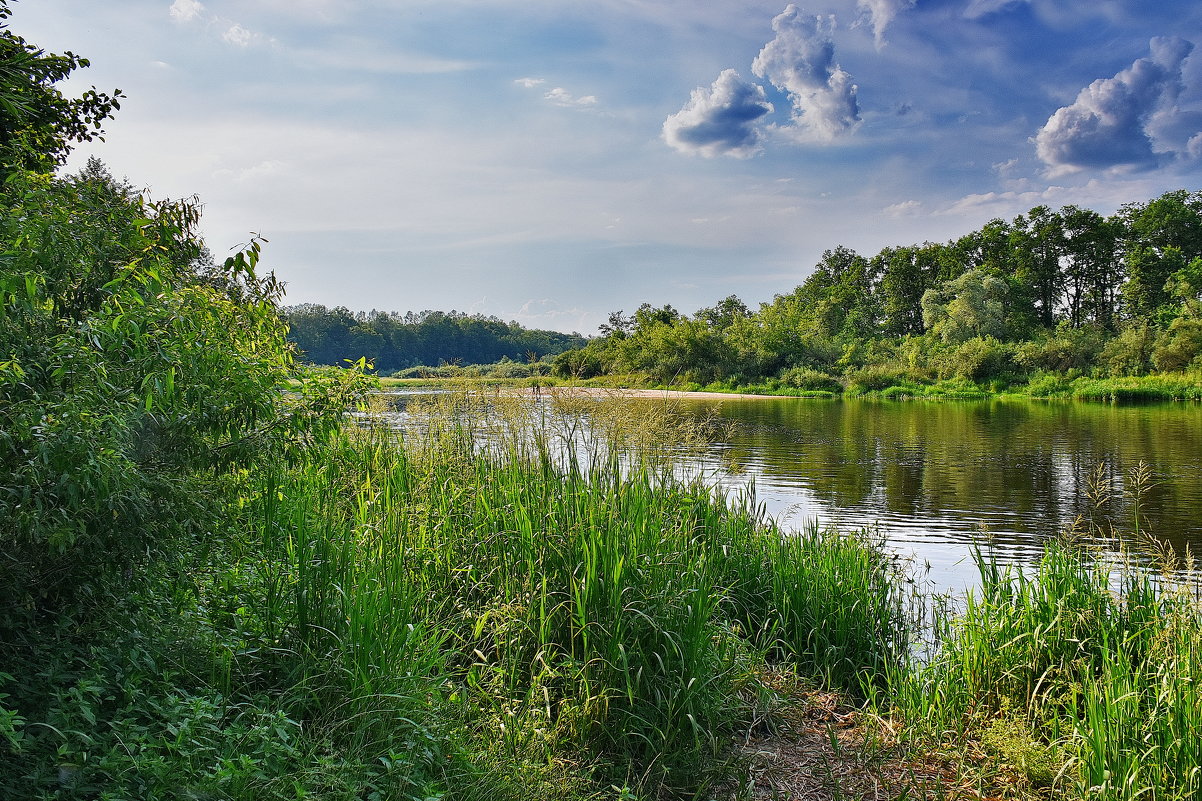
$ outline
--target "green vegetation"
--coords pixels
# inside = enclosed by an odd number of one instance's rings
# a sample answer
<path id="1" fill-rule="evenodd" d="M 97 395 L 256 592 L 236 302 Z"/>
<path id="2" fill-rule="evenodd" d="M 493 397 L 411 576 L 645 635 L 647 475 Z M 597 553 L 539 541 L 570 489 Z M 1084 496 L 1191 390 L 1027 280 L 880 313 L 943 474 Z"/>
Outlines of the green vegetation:
<path id="1" fill-rule="evenodd" d="M 887 248 L 869 259 L 841 246 L 826 252 L 810 277 L 792 293 L 779 295 L 753 312 L 734 295 L 689 317 L 668 306 L 641 305 L 631 317 L 617 311 L 585 347 L 564 352 L 553 360 L 557 376 L 581 379 L 612 373 L 639 373 L 643 384 L 778 394 L 840 393 L 902 396 L 961 395 L 1038 388 L 1037 394 L 1061 394 L 1086 398 L 1198 398 L 1202 375 L 1202 193 L 1181 190 L 1144 203 L 1130 203 L 1108 218 L 1073 205 L 1056 211 L 1040 206 L 1010 222 L 995 220 L 955 241 Z M 1081 378 L 1119 383 L 1096 385 L 1082 383 L 1050 393 L 1046 389 Z"/>
<path id="2" fill-rule="evenodd" d="M 728 500 L 674 476 L 672 460 L 706 433 L 662 402 L 601 403 L 565 393 L 545 400 L 449 393 L 409 407 L 403 430 L 384 425 L 385 411 L 346 416 L 366 396 L 362 370 L 299 371 L 281 325 L 278 282 L 258 272 L 258 243 L 217 266 L 196 237 L 196 206 L 145 200 L 93 162 L 79 176 L 53 177 L 47 171 L 116 107 L 98 95 L 67 101 L 53 87 L 84 60 L 47 56 L 0 28 L 0 128 L 5 176 L 0 201 L 0 797 L 18 799 L 625 799 L 734 797 L 752 788 L 742 743 L 765 734 L 789 735 L 809 711 L 805 688 L 828 687 L 906 727 L 899 743 L 877 742 L 880 758 L 912 763 L 959 736 L 1003 763 L 980 778 L 991 789 L 1018 775 L 1012 793 L 1051 791 L 1086 799 L 1197 798 L 1202 630 L 1193 600 L 1143 573 L 1130 573 L 1117 596 L 1088 554 L 1052 549 L 1035 577 L 1008 576 L 983 559 L 984 589 L 963 614 L 939 616 L 940 648 L 924 662 L 911 657 L 923 637 L 895 563 L 870 536 L 811 530 L 788 536 L 760 515 L 752 495 Z M 831 391 L 829 381 L 794 364 L 797 389 Z M 904 387 L 897 374 L 862 368 L 863 386 Z M 821 725 L 834 760 L 845 759 L 836 725 Z M 912 781 L 897 791 L 914 798 L 924 787 Z M 1138 302 L 1156 303 L 1153 282 Z"/>
<path id="3" fill-rule="evenodd" d="M 507 323 L 495 317 L 452 312 L 425 311 L 403 315 L 383 312 L 355 313 L 342 307 L 332 309 L 316 304 L 304 304 L 283 309 L 283 316 L 289 330 L 288 337 L 299 349 L 304 360 L 314 364 L 338 366 L 364 358 L 383 374 L 393 373 L 418 377 L 440 377 L 438 368 L 498 363 L 494 372 L 511 373 L 533 370 L 549 372 L 549 358 L 569 349 L 583 346 L 586 340 L 579 335 L 524 328 L 515 322 Z"/>
<path id="4" fill-rule="evenodd" d="M 1202 791 L 1202 756 L 1196 734 L 1202 721 L 1202 697 L 1197 689 L 1202 670 L 1202 623 L 1192 591 L 1128 566 L 1118 572 L 1121 593 L 1111 591 L 1114 565 L 1093 559 L 1089 551 L 1065 544 L 1050 547 L 1033 575 L 999 569 L 989 558 L 979 557 L 983 585 L 961 614 L 942 618 L 939 650 L 928 666 L 893 676 L 888 704 L 912 727 L 908 735 L 923 743 L 974 742 L 987 764 L 1003 765 L 1025 790 L 1089 799 L 1196 798 Z"/>

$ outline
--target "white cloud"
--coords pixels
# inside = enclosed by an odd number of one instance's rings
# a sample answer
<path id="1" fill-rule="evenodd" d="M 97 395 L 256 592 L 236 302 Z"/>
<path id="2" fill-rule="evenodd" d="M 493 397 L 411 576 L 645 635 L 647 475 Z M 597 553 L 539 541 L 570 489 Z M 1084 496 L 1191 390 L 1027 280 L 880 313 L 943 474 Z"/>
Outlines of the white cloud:
<path id="1" fill-rule="evenodd" d="M 834 44 L 831 36 L 835 26 L 834 17 L 803 15 L 795 4 L 791 4 L 771 22 L 777 37 L 764 46 L 753 62 L 753 71 L 758 76 L 768 80 L 779 89 L 788 93 L 793 105 L 793 120 L 797 131 L 820 141 L 829 141 L 853 131 L 860 121 L 857 99 L 857 88 L 850 75 L 834 61 Z"/>
<path id="2" fill-rule="evenodd" d="M 562 87 L 557 87 L 545 93 L 544 98 L 551 102 L 555 105 L 565 107 L 588 107 L 596 105 L 598 101 L 596 97 L 591 95 L 576 97 Z"/>
<path id="3" fill-rule="evenodd" d="M 1037 154 L 1053 175 L 1093 168 L 1149 168 L 1155 166 L 1163 155 L 1174 157 L 1189 155 L 1188 136 L 1178 135 L 1179 142 L 1168 141 L 1160 135 L 1180 127 L 1179 122 L 1189 122 L 1176 102 L 1183 88 L 1182 65 L 1193 49 L 1193 44 L 1177 37 L 1157 37 L 1150 42 L 1150 57 L 1140 59 L 1111 78 L 1096 80 L 1080 92 L 1073 104 L 1058 109 L 1034 138 Z"/>
<path id="4" fill-rule="evenodd" d="M 223 33 L 222 38 L 225 42 L 238 47 L 248 47 L 255 39 L 256 35 L 241 25 L 235 23 Z"/>
<path id="5" fill-rule="evenodd" d="M 663 124 L 662 136 L 670 146 L 681 152 L 697 154 L 707 157 L 725 155 L 741 158 L 749 157 L 758 152 L 761 135 L 758 124 L 762 117 L 772 112 L 773 106 L 767 100 L 762 86 L 744 83 L 734 69 L 728 69 L 723 71 L 709 88 L 700 87 L 692 91 L 690 100 L 680 111 L 668 117 Z"/>
<path id="6" fill-rule="evenodd" d="M 876 47 L 880 49 L 885 43 L 884 35 L 886 30 L 899 13 L 914 7 L 917 0 L 857 0 L 857 8 L 868 13 L 873 30 Z"/>
<path id="7" fill-rule="evenodd" d="M 198 18 L 204 12 L 204 5 L 198 0 L 174 0 L 169 10 L 171 18 L 181 22 L 190 22 Z"/>
<path id="8" fill-rule="evenodd" d="M 238 169 L 225 168 L 217 170 L 213 173 L 214 177 L 225 179 L 231 179 L 238 182 L 256 181 L 284 174 L 289 166 L 283 161 L 272 159 L 268 159 L 248 168 Z"/>
<path id="9" fill-rule="evenodd" d="M 528 77 L 524 77 L 515 80 L 514 82 L 526 88 L 533 88 L 545 83 L 545 79 Z"/>
<path id="10" fill-rule="evenodd" d="M 1187 143 L 1186 150 L 1189 157 L 1195 159 L 1202 159 L 1202 133 L 1198 133 L 1189 139 Z"/>
<path id="11" fill-rule="evenodd" d="M 917 200 L 909 200 L 887 206 L 883 211 L 888 217 L 902 217 L 915 216 L 922 210 L 922 203 Z"/>
<path id="12" fill-rule="evenodd" d="M 971 0 L 964 12 L 964 16 L 970 19 L 976 19 L 1020 2 L 1026 2 L 1029 0 Z"/>

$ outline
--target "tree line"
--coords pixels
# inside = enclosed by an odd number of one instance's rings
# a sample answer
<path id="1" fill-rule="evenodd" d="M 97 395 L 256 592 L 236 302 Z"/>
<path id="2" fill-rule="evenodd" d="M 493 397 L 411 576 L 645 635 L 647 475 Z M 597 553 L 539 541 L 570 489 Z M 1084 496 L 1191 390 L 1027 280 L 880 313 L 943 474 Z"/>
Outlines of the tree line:
<path id="1" fill-rule="evenodd" d="M 283 316 L 289 328 L 289 339 L 296 344 L 304 360 L 321 365 L 340 365 L 364 356 L 378 371 L 387 372 L 423 365 L 458 364 L 492 364 L 503 360 L 524 361 L 558 354 L 571 348 L 582 347 L 586 341 L 581 335 L 525 328 L 515 322 L 505 322 L 497 317 L 459 312 L 424 311 L 401 314 L 394 312 L 353 312 L 344 307 L 329 308 L 318 304 L 303 304 L 283 309 Z"/>
<path id="2" fill-rule="evenodd" d="M 957 378 L 975 381 L 1022 381 L 1041 374 L 1120 376 L 1182 371 L 1198 366 L 1202 350 L 1202 192 L 1178 190 L 1146 202 L 1131 202 L 1109 216 L 1075 206 L 1038 206 L 1012 220 L 993 219 L 977 230 L 948 242 L 887 247 L 869 258 L 843 246 L 826 251 L 810 276 L 790 294 L 780 294 L 753 311 L 734 295 L 688 316 L 670 306 L 641 305 L 631 316 L 617 311 L 586 346 L 559 355 L 554 366 L 558 375 L 585 378 L 603 374 L 639 373 L 661 383 L 744 384 L 767 380 L 800 389 L 832 388 L 835 379 L 878 372 L 883 383 L 901 376 L 917 381 Z"/>

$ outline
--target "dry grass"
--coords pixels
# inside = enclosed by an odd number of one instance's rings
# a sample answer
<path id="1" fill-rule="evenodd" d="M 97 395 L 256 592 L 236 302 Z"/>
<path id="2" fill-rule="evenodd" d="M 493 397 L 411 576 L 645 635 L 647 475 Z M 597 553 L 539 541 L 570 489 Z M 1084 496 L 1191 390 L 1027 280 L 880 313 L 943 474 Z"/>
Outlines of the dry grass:
<path id="1" fill-rule="evenodd" d="M 763 710 L 737 750 L 747 766 L 744 786 L 738 798 L 753 801 L 846 801 L 853 798 L 868 801 L 900 801 L 904 799 L 938 799 L 942 801 L 987 801 L 1007 795 L 1003 783 L 983 793 L 968 776 L 978 771 L 965 771 L 957 754 L 937 752 L 919 753 L 903 744 L 898 725 L 850 705 L 841 694 L 806 687 L 793 676 L 782 674 L 764 679 L 775 691 L 773 704 Z"/>

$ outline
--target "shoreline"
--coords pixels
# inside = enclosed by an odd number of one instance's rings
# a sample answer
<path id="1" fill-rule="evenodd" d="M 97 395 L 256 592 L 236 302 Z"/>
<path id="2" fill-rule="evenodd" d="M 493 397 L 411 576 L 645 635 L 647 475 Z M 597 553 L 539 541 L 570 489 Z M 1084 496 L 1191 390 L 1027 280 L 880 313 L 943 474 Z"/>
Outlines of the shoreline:
<path id="1" fill-rule="evenodd" d="M 647 398 L 716 400 L 731 399 L 779 399 L 787 396 L 755 394 L 729 393 L 706 391 L 669 390 L 661 389 L 549 386 L 544 388 L 524 387 L 513 388 L 513 394 L 528 395 L 536 397 L 559 394 L 600 398 Z"/>

